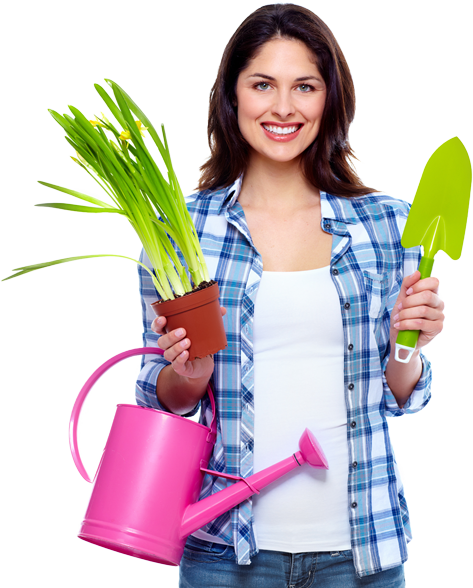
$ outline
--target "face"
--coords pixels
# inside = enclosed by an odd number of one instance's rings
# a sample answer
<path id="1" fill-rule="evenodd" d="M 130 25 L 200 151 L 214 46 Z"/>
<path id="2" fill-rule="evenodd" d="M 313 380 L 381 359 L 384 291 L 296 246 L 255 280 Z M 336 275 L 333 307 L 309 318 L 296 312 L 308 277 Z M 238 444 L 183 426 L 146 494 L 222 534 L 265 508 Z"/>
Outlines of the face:
<path id="1" fill-rule="evenodd" d="M 315 64 L 313 55 L 306 45 L 299 40 L 275 39 L 264 44 L 258 54 L 240 74 L 237 81 L 236 92 L 239 128 L 243 136 L 252 148 L 252 158 L 262 158 L 283 163 L 297 160 L 301 154 L 316 138 L 320 127 L 326 98 L 326 87 L 322 77 Z"/>

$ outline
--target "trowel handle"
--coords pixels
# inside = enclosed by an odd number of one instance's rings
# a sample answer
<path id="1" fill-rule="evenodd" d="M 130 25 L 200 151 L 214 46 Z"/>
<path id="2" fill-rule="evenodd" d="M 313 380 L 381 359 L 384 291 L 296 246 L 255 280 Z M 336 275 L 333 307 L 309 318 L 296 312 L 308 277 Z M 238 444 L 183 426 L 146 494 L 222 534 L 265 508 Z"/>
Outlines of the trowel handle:
<path id="1" fill-rule="evenodd" d="M 163 355 L 164 351 L 157 347 L 147 347 L 143 348 L 137 348 L 123 352 L 113 357 L 100 366 L 89 378 L 82 388 L 75 402 L 71 415 L 69 429 L 69 440 L 72 456 L 75 464 L 79 472 L 86 481 L 92 482 L 85 469 L 80 457 L 77 438 L 77 431 L 80 412 L 83 404 L 89 392 L 98 379 L 110 368 L 114 365 L 129 357 L 140 355 L 158 354 Z M 212 409 L 212 421 L 210 427 L 210 433 L 216 435 L 216 414 L 215 403 L 210 384 L 207 389 Z"/>
<path id="2" fill-rule="evenodd" d="M 419 330 L 405 330 L 399 332 L 396 341 L 395 357 L 396 361 L 403 363 L 408 363 L 410 360 L 415 350 L 419 334 Z M 418 268 L 421 274 L 421 279 L 432 276 L 431 275 L 434 259 L 429 258 L 424 256 L 422 257 Z M 402 348 L 409 352 L 405 359 L 400 359 L 399 352 Z"/>

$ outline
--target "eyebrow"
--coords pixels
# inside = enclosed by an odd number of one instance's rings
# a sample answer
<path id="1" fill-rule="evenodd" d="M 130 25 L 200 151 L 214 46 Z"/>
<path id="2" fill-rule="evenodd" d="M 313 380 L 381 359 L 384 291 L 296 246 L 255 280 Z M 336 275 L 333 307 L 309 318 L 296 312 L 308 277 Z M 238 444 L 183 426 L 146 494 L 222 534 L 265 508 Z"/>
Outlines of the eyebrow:
<path id="1" fill-rule="evenodd" d="M 295 79 L 296 82 L 302 82 L 311 80 L 315 80 L 321 82 L 323 81 L 319 78 L 315 76 L 304 76 Z M 251 75 L 247 78 L 258 77 L 272 81 L 276 81 L 275 78 L 266 74 L 258 73 L 251 74 Z"/>

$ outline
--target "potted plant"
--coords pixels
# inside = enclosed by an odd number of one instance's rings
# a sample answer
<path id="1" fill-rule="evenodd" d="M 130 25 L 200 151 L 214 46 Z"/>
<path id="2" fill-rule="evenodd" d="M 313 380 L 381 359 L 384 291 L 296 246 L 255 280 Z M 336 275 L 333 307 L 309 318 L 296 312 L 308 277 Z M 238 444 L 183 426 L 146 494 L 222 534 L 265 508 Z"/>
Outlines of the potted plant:
<path id="1" fill-rule="evenodd" d="M 78 156 L 71 158 L 94 179 L 109 196 L 111 204 L 79 192 L 45 182 L 39 183 L 82 200 L 82 204 L 48 203 L 37 205 L 76 212 L 117 214 L 126 218 L 136 232 L 152 265 L 152 270 L 137 260 L 119 255 L 88 255 L 62 259 L 16 268 L 16 273 L 4 279 L 10 279 L 41 268 L 76 260 L 95 257 L 122 257 L 136 262 L 149 272 L 160 298 L 151 306 L 157 315 L 166 316 L 168 330 L 183 326 L 192 343 L 189 352 L 189 361 L 219 351 L 227 345 L 218 299 L 218 284 L 210 278 L 193 222 L 188 210 L 172 164 L 164 127 L 162 141 L 149 119 L 125 91 L 111 80 L 106 80 L 113 90 L 115 100 L 97 83 L 95 87 L 121 129 L 104 116 L 89 121 L 77 108 L 69 107 L 73 117 L 50 110 L 51 115 L 66 130 L 66 139 Z M 168 180 L 163 176 L 145 144 L 145 130 L 149 133 L 158 149 L 167 170 Z M 173 241 L 182 255 L 184 265 L 176 253 Z"/>

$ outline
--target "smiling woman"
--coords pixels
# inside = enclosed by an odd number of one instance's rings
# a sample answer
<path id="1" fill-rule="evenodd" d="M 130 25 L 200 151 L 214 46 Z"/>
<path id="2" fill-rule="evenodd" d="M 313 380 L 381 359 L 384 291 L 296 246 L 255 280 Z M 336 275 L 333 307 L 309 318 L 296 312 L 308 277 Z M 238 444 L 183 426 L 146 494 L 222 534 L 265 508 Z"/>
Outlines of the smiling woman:
<path id="1" fill-rule="evenodd" d="M 365 187 L 348 161 L 353 155 L 347 136 L 355 111 L 355 95 L 349 68 L 330 29 L 310 10 L 291 4 L 274 4 L 257 9 L 240 26 L 227 44 L 210 98 L 208 133 L 211 155 L 201 169 L 200 191 L 187 201 L 213 279 L 218 280 L 228 342 L 227 350 L 189 362 L 190 341 L 183 327 L 166 332 L 166 319 L 155 319 L 147 309 L 154 289 L 146 272 L 140 270 L 145 345 L 159 344 L 165 356 L 145 362 L 137 380 L 137 404 L 181 414 L 194 415 L 202 400 L 201 421 L 208 425 L 212 415 L 205 391 L 210 379 L 215 392 L 219 432 L 209 468 L 226 475 L 247 477 L 282 458 L 306 426 L 313 430 L 327 457 L 330 470 L 290 476 L 196 531 L 189 537 L 180 567 L 181 587 L 278 587 L 297 585 L 403 587 L 407 545 L 411 537 L 409 514 L 388 432 L 387 417 L 420 411 L 430 400 L 431 368 L 420 349 L 443 329 L 443 305 L 435 278 L 418 279 L 419 248 L 403 249 L 400 238 L 410 205 Z M 421 329 L 417 350 L 408 364 L 396 362 L 390 351 L 399 330 Z M 200 499 L 224 489 L 228 482 L 224 478 L 206 476 Z"/>

